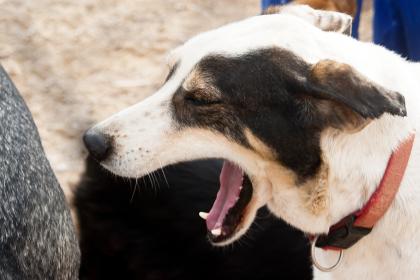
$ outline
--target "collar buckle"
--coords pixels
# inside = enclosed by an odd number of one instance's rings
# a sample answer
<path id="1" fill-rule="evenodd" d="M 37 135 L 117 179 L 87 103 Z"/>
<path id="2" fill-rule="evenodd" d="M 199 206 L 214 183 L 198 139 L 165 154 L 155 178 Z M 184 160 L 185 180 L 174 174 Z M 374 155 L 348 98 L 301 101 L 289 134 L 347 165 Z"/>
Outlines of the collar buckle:
<path id="1" fill-rule="evenodd" d="M 356 243 L 362 238 L 367 235 L 371 232 L 372 228 L 368 228 L 360 227 L 354 225 L 357 217 L 355 214 L 351 214 L 343 219 L 333 227 L 331 227 L 329 233 L 326 235 L 321 235 L 316 241 L 315 246 L 319 248 L 335 250 L 348 249 Z"/>

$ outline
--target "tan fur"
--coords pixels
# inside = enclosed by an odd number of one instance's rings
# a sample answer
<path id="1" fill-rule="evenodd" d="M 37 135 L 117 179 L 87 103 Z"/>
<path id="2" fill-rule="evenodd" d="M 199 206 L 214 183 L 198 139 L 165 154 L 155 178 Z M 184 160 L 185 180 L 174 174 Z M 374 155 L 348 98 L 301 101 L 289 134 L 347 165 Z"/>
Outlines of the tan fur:
<path id="1" fill-rule="evenodd" d="M 357 4 L 356 0 L 296 0 L 291 3 L 296 4 L 301 4 L 308 5 L 313 8 L 321 10 L 334 11 L 338 12 L 345 13 L 354 17 L 356 13 L 357 9 Z M 280 12 L 279 6 L 271 6 L 262 13 L 264 14 L 274 14 Z"/>
<path id="2" fill-rule="evenodd" d="M 333 101 L 327 100 L 316 100 L 317 107 L 320 113 L 324 115 L 326 119 L 330 120 L 329 125 L 333 128 L 343 130 L 349 133 L 355 133 L 361 130 L 369 124 L 371 120 L 363 118 L 361 116 L 345 106 Z"/>
<path id="3" fill-rule="evenodd" d="M 187 77 L 183 83 L 182 85 L 186 90 L 190 91 L 197 88 L 205 88 L 207 84 L 210 84 L 210 81 L 207 81 L 205 77 L 202 75 L 201 71 L 197 68 L 195 68 Z"/>
<path id="4" fill-rule="evenodd" d="M 356 0 L 295 0 L 294 3 L 299 4 L 303 4 L 308 5 L 313 8 L 315 9 L 333 11 L 345 13 L 352 16 L 355 16 L 357 8 L 357 4 Z"/>
<path id="5" fill-rule="evenodd" d="M 317 107 L 320 113 L 323 113 L 326 118 L 332 120 L 331 126 L 335 128 L 343 129 L 350 133 L 354 133 L 359 131 L 366 127 L 373 120 L 369 119 L 363 118 L 352 110 L 341 104 L 330 100 L 317 100 Z M 350 65 L 330 60 L 322 60 L 313 66 L 311 73 L 311 77 L 316 84 L 323 85 L 328 84 L 332 80 L 339 84 L 341 82 L 344 84 L 340 88 L 346 88 L 345 81 L 341 78 L 353 76 L 359 78 L 358 74 Z M 361 80 L 362 83 L 367 81 Z"/>
<path id="6" fill-rule="evenodd" d="M 326 83 L 332 77 L 341 77 L 339 76 L 346 77 L 344 76 L 350 74 L 354 71 L 351 66 L 347 64 L 341 63 L 331 60 L 326 59 L 320 61 L 313 66 L 311 73 L 311 77 L 315 79 L 317 82 L 322 83 Z"/>
<path id="7" fill-rule="evenodd" d="M 280 12 L 280 6 L 270 6 L 262 12 L 263 15 L 276 14 Z"/>
<path id="8" fill-rule="evenodd" d="M 323 163 L 316 177 L 306 182 L 299 187 L 305 194 L 301 197 L 305 198 L 303 203 L 311 214 L 318 215 L 327 210 L 328 204 L 328 166 Z M 276 181 L 282 182 L 282 187 L 291 186 L 295 187 L 297 179 L 295 174 L 275 161 L 275 153 L 259 139 L 248 129 L 246 129 L 245 134 L 248 141 L 251 146 L 258 155 L 267 160 L 266 167 L 268 176 L 276 177 Z M 275 192 L 277 188 L 273 187 L 272 191 Z"/>
<path id="9" fill-rule="evenodd" d="M 214 82 L 212 80 L 209 76 L 204 74 L 199 68 L 195 68 L 188 76 L 185 80 L 182 86 L 188 91 L 193 92 L 195 92 L 195 95 L 200 95 L 204 98 L 206 97 L 210 98 L 215 95 L 220 96 L 218 89 L 214 86 Z"/>
<path id="10" fill-rule="evenodd" d="M 310 212 L 315 215 L 318 215 L 327 210 L 328 204 L 328 168 L 326 164 L 322 164 L 319 172 L 317 176 L 313 179 L 305 183 L 302 188 L 306 193 L 306 197 L 304 203 Z"/>

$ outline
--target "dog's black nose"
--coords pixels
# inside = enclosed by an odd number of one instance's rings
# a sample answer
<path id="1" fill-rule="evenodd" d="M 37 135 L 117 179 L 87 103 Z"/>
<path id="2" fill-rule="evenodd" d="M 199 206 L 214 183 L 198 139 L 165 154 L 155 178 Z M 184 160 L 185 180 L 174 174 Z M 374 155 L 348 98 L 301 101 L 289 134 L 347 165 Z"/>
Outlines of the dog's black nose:
<path id="1" fill-rule="evenodd" d="M 90 130 L 86 131 L 83 137 L 83 141 L 91 156 L 98 161 L 102 161 L 106 159 L 109 155 L 111 151 L 111 142 L 107 136 L 99 132 L 93 131 L 92 129 Z"/>

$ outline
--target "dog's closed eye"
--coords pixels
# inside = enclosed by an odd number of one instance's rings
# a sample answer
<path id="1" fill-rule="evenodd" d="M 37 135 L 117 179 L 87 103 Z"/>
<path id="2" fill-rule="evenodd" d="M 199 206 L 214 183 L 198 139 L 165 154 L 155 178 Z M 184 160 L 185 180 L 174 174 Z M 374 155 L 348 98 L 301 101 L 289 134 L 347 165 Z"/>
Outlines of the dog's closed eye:
<path id="1" fill-rule="evenodd" d="M 184 98 L 186 102 L 195 106 L 209 106 L 219 104 L 223 103 L 219 96 L 207 92 L 203 90 L 193 90 L 195 91 L 186 92 Z"/>

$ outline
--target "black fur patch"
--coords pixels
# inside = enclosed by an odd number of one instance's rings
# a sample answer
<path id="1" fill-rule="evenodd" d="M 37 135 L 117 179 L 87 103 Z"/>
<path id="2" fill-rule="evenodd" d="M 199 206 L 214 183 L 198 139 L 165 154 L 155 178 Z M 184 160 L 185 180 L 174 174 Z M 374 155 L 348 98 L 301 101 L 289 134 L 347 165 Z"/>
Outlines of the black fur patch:
<path id="1" fill-rule="evenodd" d="M 210 208 L 219 188 L 219 176 L 222 162 L 218 160 L 195 161 L 164 167 L 165 178 L 161 171 L 153 172 L 150 178 L 128 179 L 115 176 L 102 168 L 93 159 L 88 159 L 87 168 L 77 189 L 74 199 L 78 215 L 82 256 L 80 279 L 146 279 L 179 280 L 200 279 L 267 279 L 312 279 L 311 266 L 309 255 L 309 243 L 302 233 L 269 214 L 267 209 L 261 209 L 256 220 L 257 224 L 252 226 L 248 235 L 229 248 L 214 248 L 206 238 L 207 231 L 205 223 L 198 215 L 198 211 L 205 211 Z"/>
<path id="2" fill-rule="evenodd" d="M 203 94 L 203 89 L 198 90 L 179 88 L 173 98 L 173 114 L 180 126 L 193 126 L 207 128 L 218 131 L 244 146 L 249 147 L 244 132 L 245 128 L 249 128 L 251 132 L 273 150 L 278 161 L 296 173 L 298 181 L 302 182 L 316 174 L 321 163 L 320 135 L 324 128 L 330 126 L 338 128 L 344 127 L 350 123 L 359 123 L 360 118 L 376 118 L 386 112 L 403 116 L 405 114 L 404 99 L 397 93 L 388 91 L 364 78 L 348 65 L 321 61 L 322 64 L 310 65 L 289 51 L 276 48 L 268 48 L 250 52 L 244 55 L 233 57 L 211 55 L 203 58 L 196 67 L 195 75 L 202 75 L 218 89 L 217 102 L 209 97 L 210 93 Z M 338 76 L 331 70 L 344 69 Z"/>
<path id="3" fill-rule="evenodd" d="M 179 88 L 173 98 L 174 114 L 179 123 L 188 126 L 207 127 L 218 131 L 248 147 L 243 131 L 247 127 L 268 146 L 272 148 L 277 154 L 278 159 L 286 166 L 296 172 L 301 179 L 309 177 L 316 173 L 321 162 L 319 143 L 320 126 L 314 126 L 312 121 L 305 113 L 307 107 L 291 93 L 297 85 L 293 74 L 300 68 L 308 72 L 307 66 L 287 54 L 277 50 L 269 49 L 252 52 L 239 57 L 209 56 L 203 59 L 197 66 L 204 72 L 212 77 L 214 83 L 222 94 L 220 104 L 197 106 L 185 100 L 187 93 L 183 88 Z M 283 55 L 279 60 L 278 55 Z"/>

